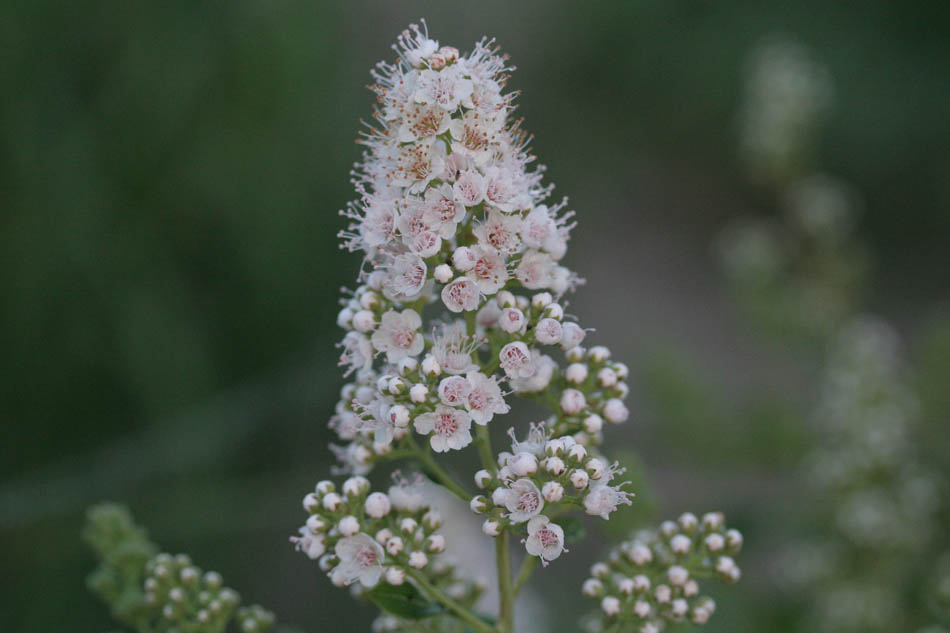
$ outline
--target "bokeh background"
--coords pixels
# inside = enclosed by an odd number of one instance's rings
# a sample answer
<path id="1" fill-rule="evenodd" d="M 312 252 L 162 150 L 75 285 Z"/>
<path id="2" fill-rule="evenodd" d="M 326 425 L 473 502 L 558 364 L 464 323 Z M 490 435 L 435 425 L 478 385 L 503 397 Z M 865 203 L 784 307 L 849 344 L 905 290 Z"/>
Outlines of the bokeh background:
<path id="1" fill-rule="evenodd" d="M 898 328 L 920 392 L 923 450 L 932 468 L 947 474 L 946 389 L 950 384 L 950 25 L 943 2 L 865 2 L 858 9 L 827 2 L 476 2 L 59 2 L 11 0 L 0 5 L 0 368 L 0 629 L 25 632 L 109 630 L 108 613 L 83 587 L 94 561 L 77 536 L 86 506 L 103 499 L 125 502 L 168 551 L 189 551 L 200 565 L 221 571 L 229 585 L 307 631 L 366 631 L 371 614 L 349 602 L 286 541 L 303 519 L 298 499 L 329 471 L 327 421 L 342 381 L 334 359 L 339 286 L 352 283 L 359 259 L 336 248 L 340 209 L 353 195 L 347 172 L 360 153 L 353 141 L 372 104 L 368 72 L 407 24 L 426 17 L 432 37 L 466 51 L 481 35 L 495 36 L 518 68 L 511 83 L 539 158 L 579 216 L 566 263 L 587 278 L 570 307 L 632 370 L 632 417 L 617 441 L 642 459 L 658 518 L 721 507 L 747 536 L 743 584 L 723 592 L 710 631 L 794 630 L 808 604 L 782 590 L 780 549 L 803 528 L 797 519 L 812 503 L 801 486 L 799 466 L 815 440 L 808 413 L 815 406 L 817 362 L 804 345 L 776 344 L 740 310 L 717 264 L 716 236 L 735 217 L 779 214 L 772 192 L 750 179 L 739 156 L 740 115 L 748 57 L 762 38 L 777 35 L 797 40 L 825 65 L 834 83 L 834 103 L 822 121 L 812 160 L 862 193 L 857 229 L 872 262 L 862 304 Z M 557 578 L 539 573 L 539 594 L 572 623 L 584 605 L 577 590 L 587 566 L 615 535 L 592 523 L 591 538 L 558 563 Z M 950 548 L 946 531 L 934 540 Z"/>

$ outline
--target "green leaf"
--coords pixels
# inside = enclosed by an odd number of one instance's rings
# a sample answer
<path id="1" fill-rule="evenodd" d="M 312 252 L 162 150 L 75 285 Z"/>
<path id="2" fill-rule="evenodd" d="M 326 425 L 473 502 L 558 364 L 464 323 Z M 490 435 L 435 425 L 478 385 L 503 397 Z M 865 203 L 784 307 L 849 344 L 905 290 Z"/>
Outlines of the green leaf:
<path id="1" fill-rule="evenodd" d="M 442 613 L 446 610 L 440 605 L 427 599 L 412 585 L 406 582 L 398 586 L 394 586 L 387 583 L 381 583 L 367 593 L 367 597 L 384 611 L 403 619 L 414 620 L 426 618 Z"/>

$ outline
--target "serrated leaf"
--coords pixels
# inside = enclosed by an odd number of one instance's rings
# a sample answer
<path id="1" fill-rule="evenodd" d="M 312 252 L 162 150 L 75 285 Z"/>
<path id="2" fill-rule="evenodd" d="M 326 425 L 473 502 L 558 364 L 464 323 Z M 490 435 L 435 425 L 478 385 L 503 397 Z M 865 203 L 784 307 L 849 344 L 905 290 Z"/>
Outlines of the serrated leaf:
<path id="1" fill-rule="evenodd" d="M 381 583 L 365 594 L 368 598 L 383 610 L 402 619 L 417 620 L 427 618 L 442 613 L 446 610 L 440 605 L 431 601 L 421 594 L 413 585 L 406 583 L 398 586 L 394 586 L 387 583 Z"/>

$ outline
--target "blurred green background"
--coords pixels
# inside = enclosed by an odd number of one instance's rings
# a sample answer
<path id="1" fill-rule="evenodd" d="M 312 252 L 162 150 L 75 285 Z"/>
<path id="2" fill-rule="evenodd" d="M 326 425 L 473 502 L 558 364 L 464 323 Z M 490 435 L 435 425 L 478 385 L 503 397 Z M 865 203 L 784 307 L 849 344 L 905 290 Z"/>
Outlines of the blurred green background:
<path id="1" fill-rule="evenodd" d="M 165 549 L 190 552 L 199 564 L 222 572 L 228 584 L 305 630 L 365 630 L 371 615 L 358 611 L 285 541 L 303 519 L 298 499 L 330 469 L 325 426 L 343 380 L 334 363 L 338 287 L 353 282 L 359 259 L 337 250 L 338 211 L 353 194 L 347 171 L 360 154 L 353 140 L 372 107 L 368 73 L 407 24 L 425 17 L 434 38 L 466 50 L 483 35 L 495 36 L 518 68 L 511 83 L 541 161 L 579 216 L 567 263 L 588 280 L 569 306 L 634 372 L 631 420 L 620 439 L 643 458 L 662 516 L 722 507 L 747 534 L 746 581 L 724 601 L 709 630 L 785 630 L 796 606 L 770 593 L 771 554 L 801 505 L 794 474 L 809 439 L 799 417 L 813 405 L 808 387 L 814 367 L 792 350 L 765 345 L 730 302 L 716 269 L 711 244 L 730 217 L 775 214 L 772 198 L 748 182 L 737 158 L 738 118 L 745 59 L 763 35 L 782 33 L 806 44 L 835 78 L 835 103 L 821 130 L 817 162 L 863 192 L 859 232 L 874 254 L 868 305 L 891 320 L 911 342 L 911 355 L 936 367 L 922 393 L 939 431 L 949 350 L 945 327 L 950 284 L 950 26 L 944 2 L 868 2 L 855 9 L 828 2 L 477 2 L 60 2 L 11 0 L 0 5 L 0 300 L 2 304 L 0 410 L 0 630 L 28 632 L 108 630 L 107 612 L 83 587 L 93 561 L 77 537 L 85 507 L 103 498 L 127 503 Z M 546 595 L 581 606 L 578 584 L 602 544 L 594 538 L 564 561 L 576 584 L 538 575 Z"/>

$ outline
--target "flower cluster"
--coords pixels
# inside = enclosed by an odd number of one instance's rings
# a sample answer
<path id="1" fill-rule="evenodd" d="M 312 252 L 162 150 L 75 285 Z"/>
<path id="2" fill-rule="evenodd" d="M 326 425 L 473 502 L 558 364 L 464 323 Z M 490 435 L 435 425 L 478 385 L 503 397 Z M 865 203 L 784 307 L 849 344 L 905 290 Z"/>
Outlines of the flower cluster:
<path id="1" fill-rule="evenodd" d="M 698 625 L 705 624 L 715 610 L 715 601 L 701 595 L 697 578 L 714 576 L 728 583 L 736 582 L 741 576 L 733 557 L 741 548 L 743 540 L 737 529 L 726 529 L 723 514 L 714 511 L 698 518 L 693 513 L 685 513 L 676 521 L 664 521 L 656 532 L 641 532 L 612 551 L 606 562 L 596 563 L 591 569 L 591 576 L 583 584 L 582 591 L 584 595 L 599 601 L 601 614 L 591 619 L 591 630 L 601 631 L 612 625 L 611 631 L 637 631 L 641 633 L 659 633 L 666 624 L 688 621 Z"/>
<path id="2" fill-rule="evenodd" d="M 346 479 L 339 491 L 333 482 L 326 480 L 317 483 L 315 491 L 304 496 L 303 506 L 309 517 L 297 536 L 291 538 L 297 549 L 316 560 L 337 586 L 346 586 L 357 582 L 364 588 L 374 588 L 383 578 L 387 584 L 398 586 L 404 583 L 408 574 L 431 570 L 430 562 L 445 550 L 445 537 L 437 531 L 442 526 L 442 516 L 425 504 L 421 482 L 411 483 L 401 481 L 392 486 L 387 493 L 370 491 L 370 482 L 360 475 Z"/>
<path id="3" fill-rule="evenodd" d="M 759 46 L 750 60 L 742 120 L 742 154 L 753 178 L 769 183 L 780 183 L 794 176 L 807 160 L 819 116 L 830 104 L 833 86 L 827 69 L 815 61 L 808 50 L 797 42 L 785 39 L 769 38 Z"/>
<path id="4" fill-rule="evenodd" d="M 241 606 L 238 593 L 224 586 L 221 575 L 213 571 L 203 572 L 184 554 L 157 553 L 158 548 L 148 540 L 144 530 L 135 524 L 125 507 L 103 504 L 89 510 L 84 536 L 100 560 L 100 566 L 89 578 L 90 587 L 110 606 L 116 619 L 141 633 L 222 633 L 233 620 L 241 633 L 267 633 L 276 623 L 273 614 L 258 605 Z"/>
<path id="5" fill-rule="evenodd" d="M 582 507 L 586 513 L 607 519 L 618 506 L 631 503 L 632 493 L 620 490 L 627 482 L 616 483 L 615 478 L 624 472 L 617 463 L 610 465 L 602 458 L 588 455 L 588 450 L 570 435 L 548 440 L 543 425 L 532 427 L 526 442 L 513 441 L 512 451 L 499 453 L 497 473 L 484 469 L 475 474 L 476 485 L 487 492 L 472 498 L 470 505 L 474 512 L 488 515 L 483 524 L 483 531 L 490 536 L 497 536 L 509 525 L 525 524 L 527 535 L 525 543 L 528 554 L 539 557 L 544 565 L 564 552 L 564 531 L 549 517 Z"/>

